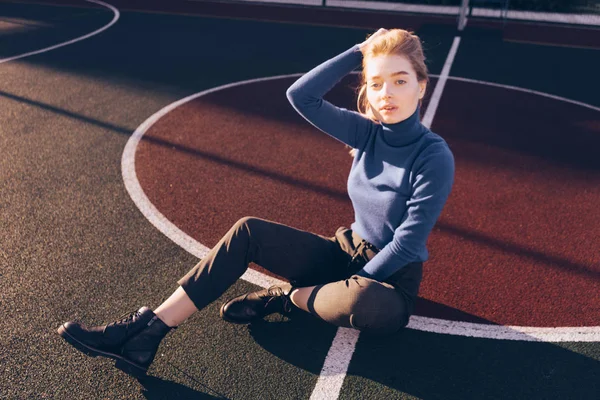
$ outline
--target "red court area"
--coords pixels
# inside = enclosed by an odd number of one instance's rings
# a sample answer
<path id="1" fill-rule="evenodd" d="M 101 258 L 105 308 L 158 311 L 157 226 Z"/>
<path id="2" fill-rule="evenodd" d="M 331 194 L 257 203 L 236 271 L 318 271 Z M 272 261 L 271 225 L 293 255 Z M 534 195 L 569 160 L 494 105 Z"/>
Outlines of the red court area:
<path id="1" fill-rule="evenodd" d="M 600 318 L 600 214 L 597 209 L 600 202 L 600 124 L 597 110 L 529 93 L 474 83 L 449 80 L 431 130 L 446 138 L 456 158 L 455 187 L 428 243 L 430 258 L 424 265 L 424 277 L 415 314 L 431 317 L 494 324 L 530 326 L 597 326 Z M 338 226 L 350 226 L 354 214 L 345 188 L 351 160 L 345 146 L 314 128 L 293 110 L 285 98 L 285 91 L 295 79 L 287 78 L 233 87 L 202 96 L 171 111 L 150 128 L 139 145 L 135 159 L 138 178 L 149 199 L 171 222 L 208 247 L 212 247 L 237 219 L 249 215 L 265 218 L 331 237 Z M 349 76 L 326 97 L 341 107 L 354 109 L 354 77 Z"/>

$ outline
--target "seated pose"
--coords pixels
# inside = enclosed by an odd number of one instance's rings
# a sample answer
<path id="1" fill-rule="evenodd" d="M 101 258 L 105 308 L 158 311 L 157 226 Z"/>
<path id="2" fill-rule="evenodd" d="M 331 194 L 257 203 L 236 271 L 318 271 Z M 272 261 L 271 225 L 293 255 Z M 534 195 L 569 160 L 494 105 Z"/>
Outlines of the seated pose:
<path id="1" fill-rule="evenodd" d="M 454 159 L 446 141 L 421 124 L 419 116 L 421 101 L 426 91 L 428 75 L 420 39 L 408 31 L 380 29 L 366 40 L 316 67 L 297 80 L 285 93 L 293 107 L 314 126 L 354 149 L 354 156 L 347 186 L 356 217 L 350 228 L 340 227 L 332 237 L 326 237 L 262 219 L 250 217 L 241 218 L 207 255 L 177 283 L 181 286 L 154 311 L 146 306 L 107 325 L 89 328 L 77 322 L 66 322 L 57 331 L 67 342 L 86 354 L 117 359 L 115 366 L 134 376 L 143 376 L 152 362 L 162 339 L 190 316 L 218 298 L 243 275 L 251 261 L 286 279 L 289 283 L 242 295 L 224 303 L 219 311 L 222 319 L 235 323 L 250 323 L 273 313 L 288 313 L 294 309 L 300 309 L 337 326 L 352 328 L 374 334 L 392 334 L 406 326 L 412 313 L 422 277 L 422 265 L 428 258 L 426 241 L 450 193 L 454 177 Z M 362 84 L 358 97 L 358 113 L 337 107 L 322 99 L 325 93 L 362 63 Z"/>

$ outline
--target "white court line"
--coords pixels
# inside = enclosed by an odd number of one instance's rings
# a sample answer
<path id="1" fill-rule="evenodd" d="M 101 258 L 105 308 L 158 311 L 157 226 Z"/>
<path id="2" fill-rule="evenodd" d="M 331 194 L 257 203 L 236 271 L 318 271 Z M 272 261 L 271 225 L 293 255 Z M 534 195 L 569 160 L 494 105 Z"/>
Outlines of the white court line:
<path id="1" fill-rule="evenodd" d="M 151 116 L 138 127 L 127 142 L 122 157 L 122 174 L 125 186 L 131 198 L 142 213 L 156 228 L 181 247 L 198 258 L 203 258 L 210 249 L 185 233 L 163 215 L 151 202 L 145 194 L 137 178 L 135 170 L 135 153 L 139 142 L 148 129 L 162 117 L 179 106 L 202 96 L 225 89 L 251 83 L 299 76 L 301 74 L 291 74 L 255 79 L 228 84 L 200 92 L 186 97 L 168 105 Z M 277 284 L 281 284 L 285 282 L 249 268 L 241 278 L 264 288 Z"/>
<path id="2" fill-rule="evenodd" d="M 519 341 L 552 342 L 596 342 L 600 341 L 600 326 L 590 327 L 532 327 L 492 325 L 444 320 L 419 316 L 412 316 L 407 327 L 413 329 L 430 332 L 478 338 L 510 340 Z"/>
<path id="3" fill-rule="evenodd" d="M 209 249 L 181 230 L 164 216 L 148 199 L 140 185 L 135 172 L 135 153 L 140 140 L 152 125 L 169 112 L 186 103 L 202 96 L 225 89 L 252 83 L 303 76 L 304 72 L 235 82 L 200 92 L 186 97 L 166 106 L 151 116 L 138 127 L 127 142 L 122 157 L 122 173 L 125 186 L 133 201 L 150 223 L 174 242 L 198 258 L 204 257 Z M 535 327 L 503 326 L 452 321 L 413 315 L 407 328 L 430 332 L 479 338 L 507 340 L 551 342 L 600 342 L 600 326 L 592 327 Z M 359 331 L 346 328 L 339 328 L 328 353 L 316 385 L 311 396 L 311 400 L 324 399 L 337 399 L 340 391 L 359 336 Z M 567 102 L 600 111 L 597 107 L 546 93 L 494 83 L 447 76 L 447 79 L 474 83 L 526 92 Z M 258 271 L 249 269 L 241 278 L 261 287 L 266 287 L 283 282 Z M 438 76 L 431 73 L 432 78 Z"/>
<path id="4" fill-rule="evenodd" d="M 551 94 L 539 91 L 523 88 L 521 87 L 508 85 L 491 82 L 458 77 L 450 77 L 447 79 L 452 80 L 466 82 L 501 88 L 510 90 L 519 91 L 553 99 L 577 105 L 583 107 L 591 109 L 596 111 L 600 111 L 600 107 L 598 107 L 582 102 Z M 434 77 L 437 75 L 429 75 Z"/>
<path id="5" fill-rule="evenodd" d="M 439 15 L 458 15 L 461 10 L 459 6 L 430 5 L 422 4 L 412 4 L 381 1 L 339 0 L 327 0 L 326 7 L 333 8 L 346 8 L 364 10 L 391 11 L 410 13 L 417 13 Z M 553 12 L 524 11 L 509 9 L 507 13 L 507 19 L 514 20 L 558 23 L 582 25 L 588 25 L 595 27 L 600 26 L 600 15 L 590 13 L 586 14 L 559 13 Z M 272 3 L 299 5 L 318 7 L 322 7 L 322 0 L 235 0 L 253 3 Z M 502 10 L 496 8 L 478 7 L 473 7 L 472 13 L 472 17 L 501 18 L 501 14 Z M 203 0 L 188 0 L 187 1 L 200 2 Z"/>
<path id="6" fill-rule="evenodd" d="M 358 330 L 346 328 L 339 328 L 328 353 L 316 384 L 311 396 L 309 400 L 328 400 L 338 398 L 341 389 L 360 333 Z"/>
<path id="7" fill-rule="evenodd" d="M 327 6 L 334 7 L 379 10 L 385 10 L 416 13 L 452 15 L 458 15 L 460 11 L 460 6 L 429 5 L 368 1 L 344 0 L 327 0 Z M 507 19 L 526 21 L 553 22 L 559 23 L 576 24 L 596 26 L 600 26 L 600 15 L 590 13 L 586 14 L 579 14 L 548 12 L 528 11 L 524 11 L 509 9 L 507 13 Z M 475 6 L 472 11 L 473 17 L 488 17 L 501 18 L 501 9 Z M 269 0 L 273 3 L 277 0 Z"/>
<path id="8" fill-rule="evenodd" d="M 115 7 L 111 5 L 98 0 L 85 0 L 85 1 L 98 4 L 106 7 L 113 11 L 114 15 L 113 19 L 106 25 L 97 30 L 87 34 L 65 42 L 55 45 L 38 50 L 18 55 L 3 59 L 0 59 L 0 64 L 2 63 L 19 59 L 33 55 L 43 53 L 65 46 L 84 40 L 100 33 L 107 29 L 117 22 L 120 16 L 120 12 Z"/>
<path id="9" fill-rule="evenodd" d="M 430 100 L 424 116 L 422 120 L 422 124 L 427 127 L 430 128 L 436 112 L 447 80 L 456 54 L 460 43 L 460 37 L 456 35 L 440 75 Z"/>
<path id="10" fill-rule="evenodd" d="M 461 7 L 455 6 L 434 6 L 423 4 L 416 4 L 396 3 L 386 2 L 345 0 L 327 0 L 327 7 L 348 8 L 373 10 L 384 11 L 391 11 L 415 13 L 446 15 L 458 15 Z"/>

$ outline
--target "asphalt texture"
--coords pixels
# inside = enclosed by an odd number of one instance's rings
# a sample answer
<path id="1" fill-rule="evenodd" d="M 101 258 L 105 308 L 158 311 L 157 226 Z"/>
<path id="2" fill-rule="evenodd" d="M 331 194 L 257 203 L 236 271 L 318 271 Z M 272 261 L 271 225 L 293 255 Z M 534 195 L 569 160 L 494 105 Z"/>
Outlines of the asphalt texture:
<path id="1" fill-rule="evenodd" d="M 79 319 L 91 325 L 108 322 L 143 305 L 155 307 L 176 288 L 176 280 L 198 261 L 161 234 L 142 215 L 126 193 L 121 176 L 121 156 L 128 137 L 143 121 L 159 109 L 191 93 L 233 81 L 277 74 L 302 72 L 365 37 L 367 30 L 123 12 L 118 23 L 98 36 L 50 52 L 0 64 L 0 220 L 0 309 L 4 312 L 0 332 L 0 398 L 114 399 L 221 398 L 240 399 L 309 398 L 336 329 L 311 318 L 278 319 L 248 327 L 224 323 L 218 316 L 219 301 L 202 310 L 164 340 L 146 381 L 140 382 L 115 369 L 109 360 L 89 358 L 72 349 L 55 332 L 64 321 Z M 595 399 L 600 377 L 600 346 L 596 343 L 536 344 L 487 340 L 406 331 L 385 341 L 360 338 L 340 398 L 566 398 Z M 113 18 L 110 12 L 2 3 L 3 35 L 0 57 L 5 58 L 98 29 Z M 573 63 L 532 46 L 497 44 L 495 56 L 514 70 L 505 83 L 525 79 L 533 88 L 555 90 L 567 97 L 598 104 L 591 90 L 577 91 L 548 72 L 551 83 L 540 77 L 540 68 L 550 65 L 556 72 L 573 71 Z M 424 29 L 421 34 L 429 46 L 432 73 L 439 73 L 452 38 Z M 458 59 L 452 74 L 473 77 L 493 73 L 499 64 L 485 56 L 481 66 Z M 241 280 L 222 297 L 226 298 L 256 288 Z M 577 53 L 577 72 L 598 70 L 590 60 Z M 585 77 L 589 90 L 598 78 L 592 75 Z M 512 65 L 506 57 L 517 57 L 523 65 Z M 471 52 L 483 52 L 474 43 Z M 319 40 L 326 35 L 327 47 Z"/>
<path id="2" fill-rule="evenodd" d="M 176 281 L 198 261 L 168 240 L 146 221 L 125 192 L 119 164 L 125 143 L 136 127 L 157 110 L 187 94 L 233 80 L 272 73 L 282 66 L 257 64 L 255 50 L 246 45 L 277 36 L 282 48 L 286 40 L 274 34 L 285 28 L 308 48 L 326 30 L 320 27 L 307 38 L 305 28 L 297 26 L 125 13 L 116 25 L 99 36 L 54 51 L 3 64 L 0 74 L 2 82 L 2 157 L 1 236 L 2 249 L 0 290 L 3 310 L 9 310 L 2 325 L 0 397 L 7 398 L 172 398 L 177 395 L 188 398 L 302 398 L 310 396 L 336 329 L 313 320 L 302 324 L 303 331 L 281 343 L 302 346 L 304 355 L 311 356 L 310 369 L 301 369 L 262 349 L 245 326 L 230 325 L 219 319 L 217 302 L 199 313 L 164 341 L 150 372 L 155 378 L 142 384 L 113 368 L 111 361 L 89 358 L 71 348 L 55 333 L 60 323 L 78 319 L 90 325 L 108 322 L 143 305 L 155 307 L 177 287 Z M 109 23 L 112 13 L 94 13 L 77 24 L 85 28 L 68 32 L 75 37 Z M 296 49 L 296 59 L 286 66 L 290 71 L 305 70 L 311 62 L 303 59 L 303 49 Z M 332 40 L 365 37 L 364 32 L 343 29 L 333 33 Z M 240 281 L 225 296 L 233 296 L 257 288 Z M 244 39 L 245 45 L 224 54 L 214 55 L 223 45 Z M 33 14 L 27 6 L 27 18 L 45 21 L 46 7 Z M 277 44 L 260 48 L 270 58 L 281 51 Z M 66 16 L 81 13 L 80 9 L 59 8 Z M 3 49 L 3 57 L 14 56 L 17 49 Z M 323 58 L 325 50 L 314 56 Z"/>

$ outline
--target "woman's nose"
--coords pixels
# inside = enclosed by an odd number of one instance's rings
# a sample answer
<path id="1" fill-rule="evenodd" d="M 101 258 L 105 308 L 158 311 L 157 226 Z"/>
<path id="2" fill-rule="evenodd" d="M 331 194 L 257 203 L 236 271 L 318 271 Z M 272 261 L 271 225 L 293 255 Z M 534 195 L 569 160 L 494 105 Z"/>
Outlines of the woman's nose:
<path id="1" fill-rule="evenodd" d="M 382 97 L 391 97 L 391 86 L 384 84 L 382 88 L 381 93 Z"/>

